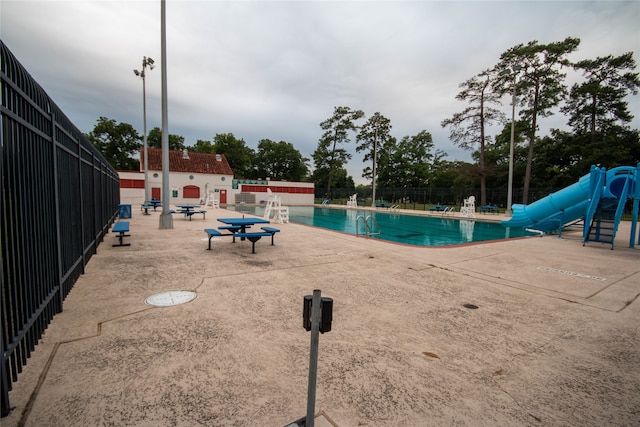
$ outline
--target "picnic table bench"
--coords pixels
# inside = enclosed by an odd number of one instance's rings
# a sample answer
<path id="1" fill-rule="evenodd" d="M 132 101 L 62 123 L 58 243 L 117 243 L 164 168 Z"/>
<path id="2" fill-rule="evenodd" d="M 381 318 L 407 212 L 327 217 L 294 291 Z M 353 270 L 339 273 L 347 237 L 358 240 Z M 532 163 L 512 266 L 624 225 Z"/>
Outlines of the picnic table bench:
<path id="1" fill-rule="evenodd" d="M 252 253 L 255 253 L 255 243 L 263 237 L 271 237 L 271 245 L 274 245 L 274 235 L 280 231 L 279 229 L 270 227 L 262 227 L 263 231 L 257 232 L 252 232 L 240 231 L 241 227 L 237 226 L 228 225 L 218 227 L 218 229 L 207 229 L 203 230 L 208 234 L 208 250 L 211 250 L 211 238 L 219 236 L 232 236 L 234 243 L 236 237 L 247 239 L 252 242 Z M 232 232 L 228 234 L 224 234 L 220 231 L 228 231 Z M 243 228 L 248 228 L 248 225 Z"/>
<path id="2" fill-rule="evenodd" d="M 207 211 L 205 210 L 193 211 L 189 210 L 191 211 L 179 211 L 179 212 L 184 214 L 186 218 L 187 216 L 191 222 L 191 219 L 194 214 L 201 214 L 203 215 L 203 219 L 204 221 L 205 217 Z"/>
<path id="3" fill-rule="evenodd" d="M 222 236 L 222 233 L 219 231 L 215 229 L 206 229 L 204 230 L 208 235 L 209 239 L 208 240 L 208 250 L 211 250 L 211 239 L 214 237 L 218 236 Z"/>
<path id="4" fill-rule="evenodd" d="M 242 228 L 241 226 L 237 225 L 227 225 L 225 226 L 220 226 L 219 225 L 218 230 L 223 230 L 230 231 L 230 234 L 225 234 L 227 235 L 231 235 L 233 236 L 233 240 L 232 240 L 235 244 L 235 233 L 239 232 Z M 245 226 L 244 229 L 250 228 L 250 226 Z"/>
<path id="5" fill-rule="evenodd" d="M 446 210 L 447 208 L 447 206 L 441 205 L 436 205 L 438 206 L 433 206 L 429 208 L 429 211 L 434 212 L 442 212 Z"/>
<path id="6" fill-rule="evenodd" d="M 274 245 L 274 237 L 275 233 L 280 232 L 280 230 L 272 227 L 262 227 L 260 228 L 266 232 L 271 234 L 271 245 Z"/>
<path id="7" fill-rule="evenodd" d="M 111 246 L 130 246 L 130 243 L 124 244 L 123 241 L 123 237 L 126 237 L 131 235 L 129 234 L 125 234 L 129 232 L 129 222 L 127 221 L 119 221 L 113 226 L 112 231 L 112 232 L 116 233 L 120 233 L 115 237 L 119 237 L 119 242 L 118 244 L 114 244 Z"/>
<path id="8" fill-rule="evenodd" d="M 252 253 L 255 254 L 255 243 L 263 237 L 266 237 L 273 236 L 273 233 L 265 232 L 236 232 L 238 233 L 234 233 L 234 238 L 237 237 L 245 238 L 252 242 Z"/>
<path id="9" fill-rule="evenodd" d="M 498 206 L 488 205 L 484 205 L 486 206 L 481 206 L 479 209 L 481 214 L 482 213 L 499 214 L 499 210 Z"/>

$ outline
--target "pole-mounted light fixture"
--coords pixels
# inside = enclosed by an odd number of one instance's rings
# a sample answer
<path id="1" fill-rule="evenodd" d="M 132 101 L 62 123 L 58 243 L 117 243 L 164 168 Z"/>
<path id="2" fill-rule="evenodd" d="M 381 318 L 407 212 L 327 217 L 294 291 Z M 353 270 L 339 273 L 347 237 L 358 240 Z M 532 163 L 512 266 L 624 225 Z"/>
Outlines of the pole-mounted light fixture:
<path id="1" fill-rule="evenodd" d="M 147 141 L 146 109 L 146 84 L 145 80 L 146 74 L 146 69 L 152 70 L 154 67 L 154 59 L 144 56 L 142 62 L 142 66 L 141 71 L 134 70 L 134 74 L 142 79 L 143 83 L 143 133 L 144 131 L 143 140 L 143 157 L 145 180 L 145 202 L 151 199 L 149 194 L 148 175 L 148 164 Z"/>
<path id="2" fill-rule="evenodd" d="M 515 115 L 516 93 L 517 76 L 522 67 L 518 65 L 514 65 L 512 68 L 508 68 L 500 74 L 513 76 L 512 97 L 512 115 L 511 126 L 510 141 L 509 164 L 507 207 L 505 215 L 510 218 L 513 214 L 512 208 L 513 188 L 514 162 L 514 150 L 515 128 Z"/>

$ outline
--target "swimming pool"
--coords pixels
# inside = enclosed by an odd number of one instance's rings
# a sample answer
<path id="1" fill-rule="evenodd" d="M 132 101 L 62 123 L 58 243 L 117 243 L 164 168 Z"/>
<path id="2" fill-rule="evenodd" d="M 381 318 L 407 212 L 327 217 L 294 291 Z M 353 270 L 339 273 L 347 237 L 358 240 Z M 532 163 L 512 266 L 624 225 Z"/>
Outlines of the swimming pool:
<path id="1" fill-rule="evenodd" d="M 379 239 L 400 243 L 419 246 L 445 246 L 476 242 L 483 242 L 528 236 L 532 235 L 521 228 L 507 228 L 498 223 L 438 216 L 414 215 L 393 212 L 306 206 L 289 207 L 290 222 L 300 223 L 356 235 L 356 221 L 358 228 L 358 234 L 365 234 L 365 228 L 363 219 L 371 215 L 377 224 L 380 231 Z M 236 206 L 237 211 L 248 211 L 260 216 L 264 215 L 264 207 L 256 206 Z"/>

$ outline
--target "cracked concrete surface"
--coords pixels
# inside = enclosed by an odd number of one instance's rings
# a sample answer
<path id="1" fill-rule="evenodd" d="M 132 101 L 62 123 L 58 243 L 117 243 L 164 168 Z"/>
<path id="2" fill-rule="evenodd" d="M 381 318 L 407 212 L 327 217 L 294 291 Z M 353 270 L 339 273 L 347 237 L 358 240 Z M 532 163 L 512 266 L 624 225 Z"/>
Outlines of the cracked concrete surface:
<path id="1" fill-rule="evenodd" d="M 317 289 L 334 300 L 332 331 L 320 336 L 316 409 L 318 426 L 539 425 L 621 426 L 640 425 L 640 248 L 628 249 L 629 224 L 623 224 L 614 252 L 601 243 L 583 246 L 578 235 L 538 237 L 450 248 L 418 248 L 365 239 L 297 224 L 281 224 L 273 247 L 268 239 L 259 240 L 252 255 L 250 242 L 233 243 L 226 237 L 214 240 L 209 252 L 203 229 L 217 226 L 216 217 L 238 215 L 227 210 L 208 211 L 206 220 L 174 218 L 174 230 L 158 230 L 158 213 L 146 216 L 133 212 L 130 247 L 110 247 L 115 237 L 109 233 L 64 303 L 64 311 L 55 317 L 10 394 L 13 410 L 2 426 L 194 426 L 283 426 L 305 415 L 310 334 L 302 328 L 302 298 Z M 143 303 L 148 296 L 170 290 L 196 291 L 196 300 L 172 307 L 153 307 Z"/>

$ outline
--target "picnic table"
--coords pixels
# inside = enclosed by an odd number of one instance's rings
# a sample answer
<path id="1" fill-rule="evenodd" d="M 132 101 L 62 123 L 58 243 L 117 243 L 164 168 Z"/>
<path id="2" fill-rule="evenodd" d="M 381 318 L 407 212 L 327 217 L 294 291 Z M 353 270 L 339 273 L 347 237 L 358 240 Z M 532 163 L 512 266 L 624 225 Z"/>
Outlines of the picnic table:
<path id="1" fill-rule="evenodd" d="M 269 224 L 270 221 L 262 218 L 254 217 L 239 217 L 237 218 L 218 218 L 218 221 L 223 223 L 231 227 L 237 227 L 237 232 L 242 233 L 246 233 L 246 229 L 256 224 Z"/>
<path id="2" fill-rule="evenodd" d="M 144 204 L 153 208 L 155 212 L 158 206 L 159 208 L 162 204 L 160 200 L 156 199 L 151 199 L 153 200 L 146 200 Z"/>
<path id="3" fill-rule="evenodd" d="M 490 205 L 484 205 L 486 206 L 481 206 L 479 209 L 481 214 L 482 213 L 499 214 L 499 210 L 498 206 Z"/>
<path id="4" fill-rule="evenodd" d="M 184 214 L 185 218 L 189 218 L 191 221 L 191 217 L 195 214 L 199 213 L 203 214 L 203 219 L 205 218 L 206 210 L 201 210 L 197 211 L 195 210 L 200 208 L 200 206 L 196 205 L 176 205 L 176 207 L 180 209 L 178 212 Z"/>
<path id="5" fill-rule="evenodd" d="M 219 230 L 223 229 L 231 231 L 234 243 L 236 237 L 240 237 L 241 241 L 247 239 L 252 242 L 252 253 L 255 253 L 255 243 L 263 237 L 271 237 L 271 244 L 274 245 L 274 235 L 281 230 L 269 227 L 262 227 L 262 231 L 256 232 L 248 232 L 247 229 L 256 224 L 269 224 L 270 221 L 262 218 L 254 217 L 243 217 L 241 218 L 218 218 L 218 221 L 227 225 L 219 227 Z M 222 234 L 217 230 L 205 229 L 205 230 L 209 235 L 209 250 L 211 237 Z M 215 230 L 215 233 L 210 232 Z"/>
<path id="6" fill-rule="evenodd" d="M 447 210 L 447 206 L 441 205 L 437 205 L 429 208 L 429 211 L 434 212 L 442 212 L 446 210 Z"/>

